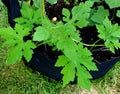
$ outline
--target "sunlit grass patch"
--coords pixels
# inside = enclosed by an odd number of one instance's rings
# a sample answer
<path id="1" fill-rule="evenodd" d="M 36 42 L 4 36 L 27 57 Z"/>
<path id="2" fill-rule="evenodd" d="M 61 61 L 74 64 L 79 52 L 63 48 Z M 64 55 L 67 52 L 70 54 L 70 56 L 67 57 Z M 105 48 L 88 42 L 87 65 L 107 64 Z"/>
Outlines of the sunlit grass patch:
<path id="1" fill-rule="evenodd" d="M 94 87 L 95 85 L 96 90 L 98 90 L 100 94 L 119 94 L 120 92 L 120 61 L 105 75 L 105 76 L 99 79 L 93 81 Z"/>
<path id="2" fill-rule="evenodd" d="M 0 27 L 4 27 L 9 25 L 7 24 L 8 22 L 7 13 L 6 9 L 7 10 L 6 8 L 1 1 L 1 0 L 0 1 Z"/>
<path id="3" fill-rule="evenodd" d="M 0 79 L 1 80 L 0 83 L 0 88 L 1 88 L 0 92 L 2 92 L 2 94 L 9 94 L 7 93 L 12 94 L 58 94 L 59 90 L 61 86 L 59 85 L 61 84 L 53 80 L 51 80 L 46 77 L 44 77 L 38 73 L 32 72 L 33 71 L 27 68 L 26 67 L 23 62 L 19 62 L 21 63 L 17 63 L 14 65 L 12 65 L 1 70 Z"/>

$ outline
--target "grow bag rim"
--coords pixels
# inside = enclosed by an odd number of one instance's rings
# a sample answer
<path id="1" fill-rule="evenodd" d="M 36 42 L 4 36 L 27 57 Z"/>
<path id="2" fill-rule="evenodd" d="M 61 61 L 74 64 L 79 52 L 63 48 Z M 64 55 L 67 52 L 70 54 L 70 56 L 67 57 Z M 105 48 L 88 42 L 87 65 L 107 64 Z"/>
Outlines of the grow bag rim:
<path id="1" fill-rule="evenodd" d="M 33 56 L 30 62 L 27 63 L 27 66 L 32 69 L 43 74 L 44 75 L 45 75 L 50 78 L 60 81 L 61 80 L 63 75 L 60 73 L 62 68 L 63 67 L 57 67 L 53 66 L 55 65 L 55 62 L 53 61 L 49 58 L 48 58 L 40 52 L 38 51 L 40 50 L 36 49 L 35 48 Z M 120 59 L 120 56 L 117 57 L 113 58 L 104 62 L 96 63 L 96 65 L 98 69 L 98 71 L 89 71 L 89 72 L 93 78 L 92 79 L 92 80 L 97 79 L 105 75 Z"/>

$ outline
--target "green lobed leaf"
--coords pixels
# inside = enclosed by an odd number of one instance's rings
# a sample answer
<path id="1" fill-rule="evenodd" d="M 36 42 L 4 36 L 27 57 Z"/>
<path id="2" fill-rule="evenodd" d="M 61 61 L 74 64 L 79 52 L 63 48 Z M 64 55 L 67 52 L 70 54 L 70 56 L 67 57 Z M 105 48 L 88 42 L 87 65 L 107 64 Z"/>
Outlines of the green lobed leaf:
<path id="1" fill-rule="evenodd" d="M 30 34 L 29 28 L 25 28 L 21 25 L 20 24 L 16 24 L 14 29 L 17 35 L 17 36 L 21 36 L 21 40 L 24 36 L 26 36 Z"/>
<path id="2" fill-rule="evenodd" d="M 106 17 L 107 18 L 103 21 L 103 25 L 96 25 L 97 29 L 99 33 L 98 37 L 104 40 L 105 42 L 105 46 L 110 49 L 114 54 L 115 50 L 116 47 L 116 49 L 120 48 L 119 37 L 120 39 L 120 26 L 117 24 L 112 24 L 110 20 Z"/>
<path id="3" fill-rule="evenodd" d="M 23 3 L 22 8 L 20 11 L 22 15 L 22 16 L 27 18 L 32 19 L 33 11 L 33 10 L 27 3 Z"/>
<path id="4" fill-rule="evenodd" d="M 64 14 L 63 21 L 68 22 L 70 19 L 70 11 L 68 9 L 64 8 L 63 8 L 62 12 L 63 16 Z"/>
<path id="5" fill-rule="evenodd" d="M 22 42 L 14 46 L 13 46 L 9 49 L 8 56 L 7 65 L 16 64 L 14 63 L 18 62 L 22 60 L 22 56 L 24 56 L 28 63 L 32 57 L 33 51 L 32 49 L 36 48 L 36 45 L 31 42 L 32 41 L 28 41 L 26 42 Z"/>
<path id="6" fill-rule="evenodd" d="M 60 66 L 64 67 L 69 61 L 69 59 L 63 55 L 60 55 L 58 58 L 58 59 L 55 64 L 56 67 L 62 67 Z"/>
<path id="7" fill-rule="evenodd" d="M 1 28 L 0 30 L 0 34 L 5 40 L 6 38 L 5 44 L 4 42 L 4 47 L 5 45 L 8 46 L 6 45 L 12 46 L 16 45 L 18 43 L 23 41 L 23 37 L 27 36 L 28 34 L 29 36 L 30 30 L 29 32 L 29 28 L 22 28 L 24 27 L 18 24 L 16 24 L 14 29 L 10 27 L 6 28 Z"/>
<path id="8" fill-rule="evenodd" d="M 76 76 L 77 74 L 77 79 L 78 85 L 83 87 L 84 88 L 88 90 L 90 90 L 91 83 L 90 80 L 92 77 L 86 69 L 82 66 L 79 66 L 78 64 L 77 68 L 77 72 Z"/>
<path id="9" fill-rule="evenodd" d="M 33 0 L 35 7 L 40 8 L 41 8 L 41 0 Z"/>
<path id="10" fill-rule="evenodd" d="M 13 20 L 19 24 L 24 26 L 25 29 L 26 27 L 30 29 L 31 32 L 35 24 L 36 25 L 40 25 L 42 21 L 41 22 L 40 10 L 39 9 L 30 7 L 28 4 L 24 3 L 22 6 L 22 9 L 20 10 L 22 15 L 22 17 L 16 18 Z"/>
<path id="11" fill-rule="evenodd" d="M 79 34 L 76 30 L 76 29 L 73 25 L 69 24 L 65 24 L 64 26 L 61 26 L 58 32 L 54 32 L 58 34 L 57 36 L 60 36 L 56 38 L 58 38 L 57 41 L 56 45 L 59 50 L 63 50 L 64 48 L 64 52 L 66 48 L 67 49 L 70 51 L 70 49 L 72 49 L 76 48 L 76 43 L 75 45 L 76 40 L 78 42 L 81 40 L 79 36 Z M 55 39 L 54 35 L 53 36 Z"/>
<path id="12" fill-rule="evenodd" d="M 36 41 L 42 41 L 47 40 L 50 36 L 49 30 L 48 32 L 45 28 L 44 28 L 40 26 L 36 28 L 36 31 L 33 36 L 33 40 Z"/>
<path id="13" fill-rule="evenodd" d="M 75 26 L 78 26 L 80 28 L 86 27 L 87 26 L 89 22 L 88 19 L 90 15 L 91 7 L 93 6 L 93 2 L 91 1 L 87 1 L 84 3 L 82 2 L 78 5 L 80 6 L 77 6 L 73 7 L 72 12 L 72 22 L 74 22 Z"/>
<path id="14" fill-rule="evenodd" d="M 111 9 L 114 8 L 120 7 L 120 1 L 118 0 L 105 0 L 105 1 L 109 6 Z"/>
<path id="15" fill-rule="evenodd" d="M 16 32 L 12 29 L 14 28 L 11 28 L 10 26 L 6 28 L 0 28 L 0 33 L 1 37 L 7 40 L 11 39 L 12 38 L 16 38 Z"/>
<path id="16" fill-rule="evenodd" d="M 28 63 L 30 61 L 32 57 L 33 51 L 34 50 L 31 50 L 36 48 L 36 45 L 30 40 L 29 40 L 25 42 L 23 48 L 23 55 Z"/>
<path id="17" fill-rule="evenodd" d="M 5 46 L 10 46 L 9 49 L 8 54 L 7 65 L 13 64 L 21 60 L 22 58 L 23 55 L 28 62 L 31 58 L 33 53 L 32 49 L 36 48 L 36 46 L 33 42 L 28 40 L 29 41 L 24 42 L 23 38 L 26 36 L 28 36 L 30 31 L 29 32 L 29 28 L 25 28 L 22 26 L 18 24 L 16 24 L 14 28 L 14 29 L 10 27 L 6 28 L 4 28 L 0 29 L 0 35 L 5 39 L 7 40 L 2 44 Z"/>
<path id="18" fill-rule="evenodd" d="M 72 61 L 77 60 L 77 53 L 75 48 L 78 46 L 72 41 L 68 40 L 66 43 L 66 45 L 64 45 L 64 53 L 66 57 L 67 57 Z M 75 63 L 74 63 L 75 65 L 77 64 Z M 68 44 L 67 45 L 67 43 L 68 43 Z"/>
<path id="19" fill-rule="evenodd" d="M 91 18 L 94 14 L 95 13 L 98 11 L 94 9 L 91 9 L 90 13 L 90 17 L 88 19 L 89 23 L 88 26 L 93 26 L 97 23 L 93 21 L 92 22 Z"/>
<path id="20" fill-rule="evenodd" d="M 64 49 L 62 50 L 65 56 L 63 56 L 60 58 L 59 58 L 57 62 L 56 62 L 59 67 L 61 66 L 67 70 L 65 67 L 69 67 L 65 65 L 65 64 L 69 65 L 67 64 L 73 63 L 75 68 L 79 67 L 77 66 L 81 66 L 85 67 L 83 69 L 79 68 L 79 69 L 81 73 L 79 75 L 78 79 L 79 85 L 87 89 L 90 88 L 90 82 L 89 80 L 91 77 L 88 71 L 89 70 L 97 70 L 97 68 L 94 62 L 92 62 L 93 58 L 92 57 L 92 53 L 87 49 L 83 47 L 82 43 L 77 45 L 71 40 L 70 40 L 66 38 L 66 40 L 58 42 L 57 43 L 59 44 L 59 48 L 60 48 Z M 69 81 L 73 81 L 69 79 L 68 80 L 66 76 L 65 79 L 64 76 L 65 76 L 68 75 L 64 72 L 61 73 L 64 75 L 63 77 L 64 78 L 63 81 L 64 85 L 67 84 L 68 84 Z M 82 77 L 79 76 L 83 73 L 84 73 L 86 74 L 82 75 Z M 67 79 L 67 82 L 64 82 L 64 80 L 65 80 Z M 83 83 L 80 81 L 86 81 L 85 83 L 83 82 Z M 88 84 L 86 87 L 86 83 Z M 76 71 L 75 73 L 77 73 Z M 72 71 L 71 72 L 72 74 Z"/>
<path id="21" fill-rule="evenodd" d="M 66 24 L 64 25 L 65 29 L 65 32 L 68 34 L 69 38 L 70 38 L 75 41 L 77 42 L 81 41 L 81 40 L 80 36 L 79 31 L 77 31 L 75 26 L 71 24 Z"/>
<path id="22" fill-rule="evenodd" d="M 78 51 L 77 55 L 78 53 L 78 57 L 79 61 L 78 59 L 79 64 L 81 64 L 85 66 L 89 71 L 92 70 L 98 70 L 94 62 L 93 61 L 92 53 L 85 47 L 85 49 L 82 44 L 83 43 L 79 43 L 78 46 L 77 53 Z"/>
<path id="23" fill-rule="evenodd" d="M 41 25 L 42 21 L 40 18 L 42 17 L 40 16 L 41 14 L 39 9 L 35 9 L 33 13 L 33 16 L 32 20 L 33 24 L 40 25 Z"/>
<path id="24" fill-rule="evenodd" d="M 109 12 L 106 8 L 105 10 L 103 6 L 99 6 L 97 11 L 92 15 L 91 20 L 97 23 L 102 24 L 103 20 L 107 17 L 105 16 L 109 16 Z"/>
<path id="25" fill-rule="evenodd" d="M 7 65 L 15 64 L 15 63 L 20 61 L 22 58 L 22 53 L 21 44 L 14 46 L 9 49 L 8 54 Z"/>
<path id="26" fill-rule="evenodd" d="M 69 62 L 69 64 L 68 62 L 62 70 L 61 72 L 63 75 L 63 79 L 62 77 L 63 83 L 63 87 L 68 84 L 69 84 L 70 81 L 74 81 L 75 75 L 75 67 L 73 63 L 71 62 Z"/>

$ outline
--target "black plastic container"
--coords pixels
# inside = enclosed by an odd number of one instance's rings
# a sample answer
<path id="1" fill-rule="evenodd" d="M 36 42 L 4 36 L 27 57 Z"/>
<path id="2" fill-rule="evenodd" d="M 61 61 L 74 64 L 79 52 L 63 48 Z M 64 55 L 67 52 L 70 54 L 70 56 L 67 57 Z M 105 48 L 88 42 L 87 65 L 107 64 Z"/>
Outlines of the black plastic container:
<path id="1" fill-rule="evenodd" d="M 26 65 L 34 70 L 42 73 L 42 74 L 54 79 L 59 81 L 60 80 L 62 79 L 62 74 L 60 72 L 62 68 L 59 68 L 54 66 L 55 62 L 45 56 L 37 49 L 35 49 L 32 58 L 29 63 L 25 63 Z M 93 78 L 92 79 L 92 80 L 95 79 L 99 78 L 105 75 L 114 65 L 115 64 L 120 60 L 120 56 L 118 57 L 117 57 L 113 59 L 108 60 L 108 61 L 97 63 L 96 66 L 98 67 L 98 71 L 89 71 Z"/>

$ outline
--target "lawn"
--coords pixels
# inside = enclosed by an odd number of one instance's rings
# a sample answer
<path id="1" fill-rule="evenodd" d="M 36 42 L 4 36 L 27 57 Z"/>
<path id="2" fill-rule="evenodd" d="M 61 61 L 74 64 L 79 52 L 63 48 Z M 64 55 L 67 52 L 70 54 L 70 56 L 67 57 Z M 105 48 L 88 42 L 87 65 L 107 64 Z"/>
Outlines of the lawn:
<path id="1" fill-rule="evenodd" d="M 6 66 L 6 63 L 5 65 L 7 58 L 7 52 L 8 48 L 2 47 L 2 44 L 4 40 L 0 37 L 0 94 L 120 94 L 120 62 L 119 62 L 103 77 L 99 79 L 92 81 L 92 85 L 91 90 L 89 93 L 85 90 L 80 88 L 81 87 L 77 87 L 77 85 L 68 85 L 67 87 L 63 88 L 61 83 L 48 78 L 39 73 L 35 72 L 30 69 L 26 67 L 22 61 L 15 64 L 14 65 Z M 1 0 L 0 1 L 0 27 L 5 27 L 9 25 L 7 21 L 7 12 L 6 7 L 2 4 Z"/>

